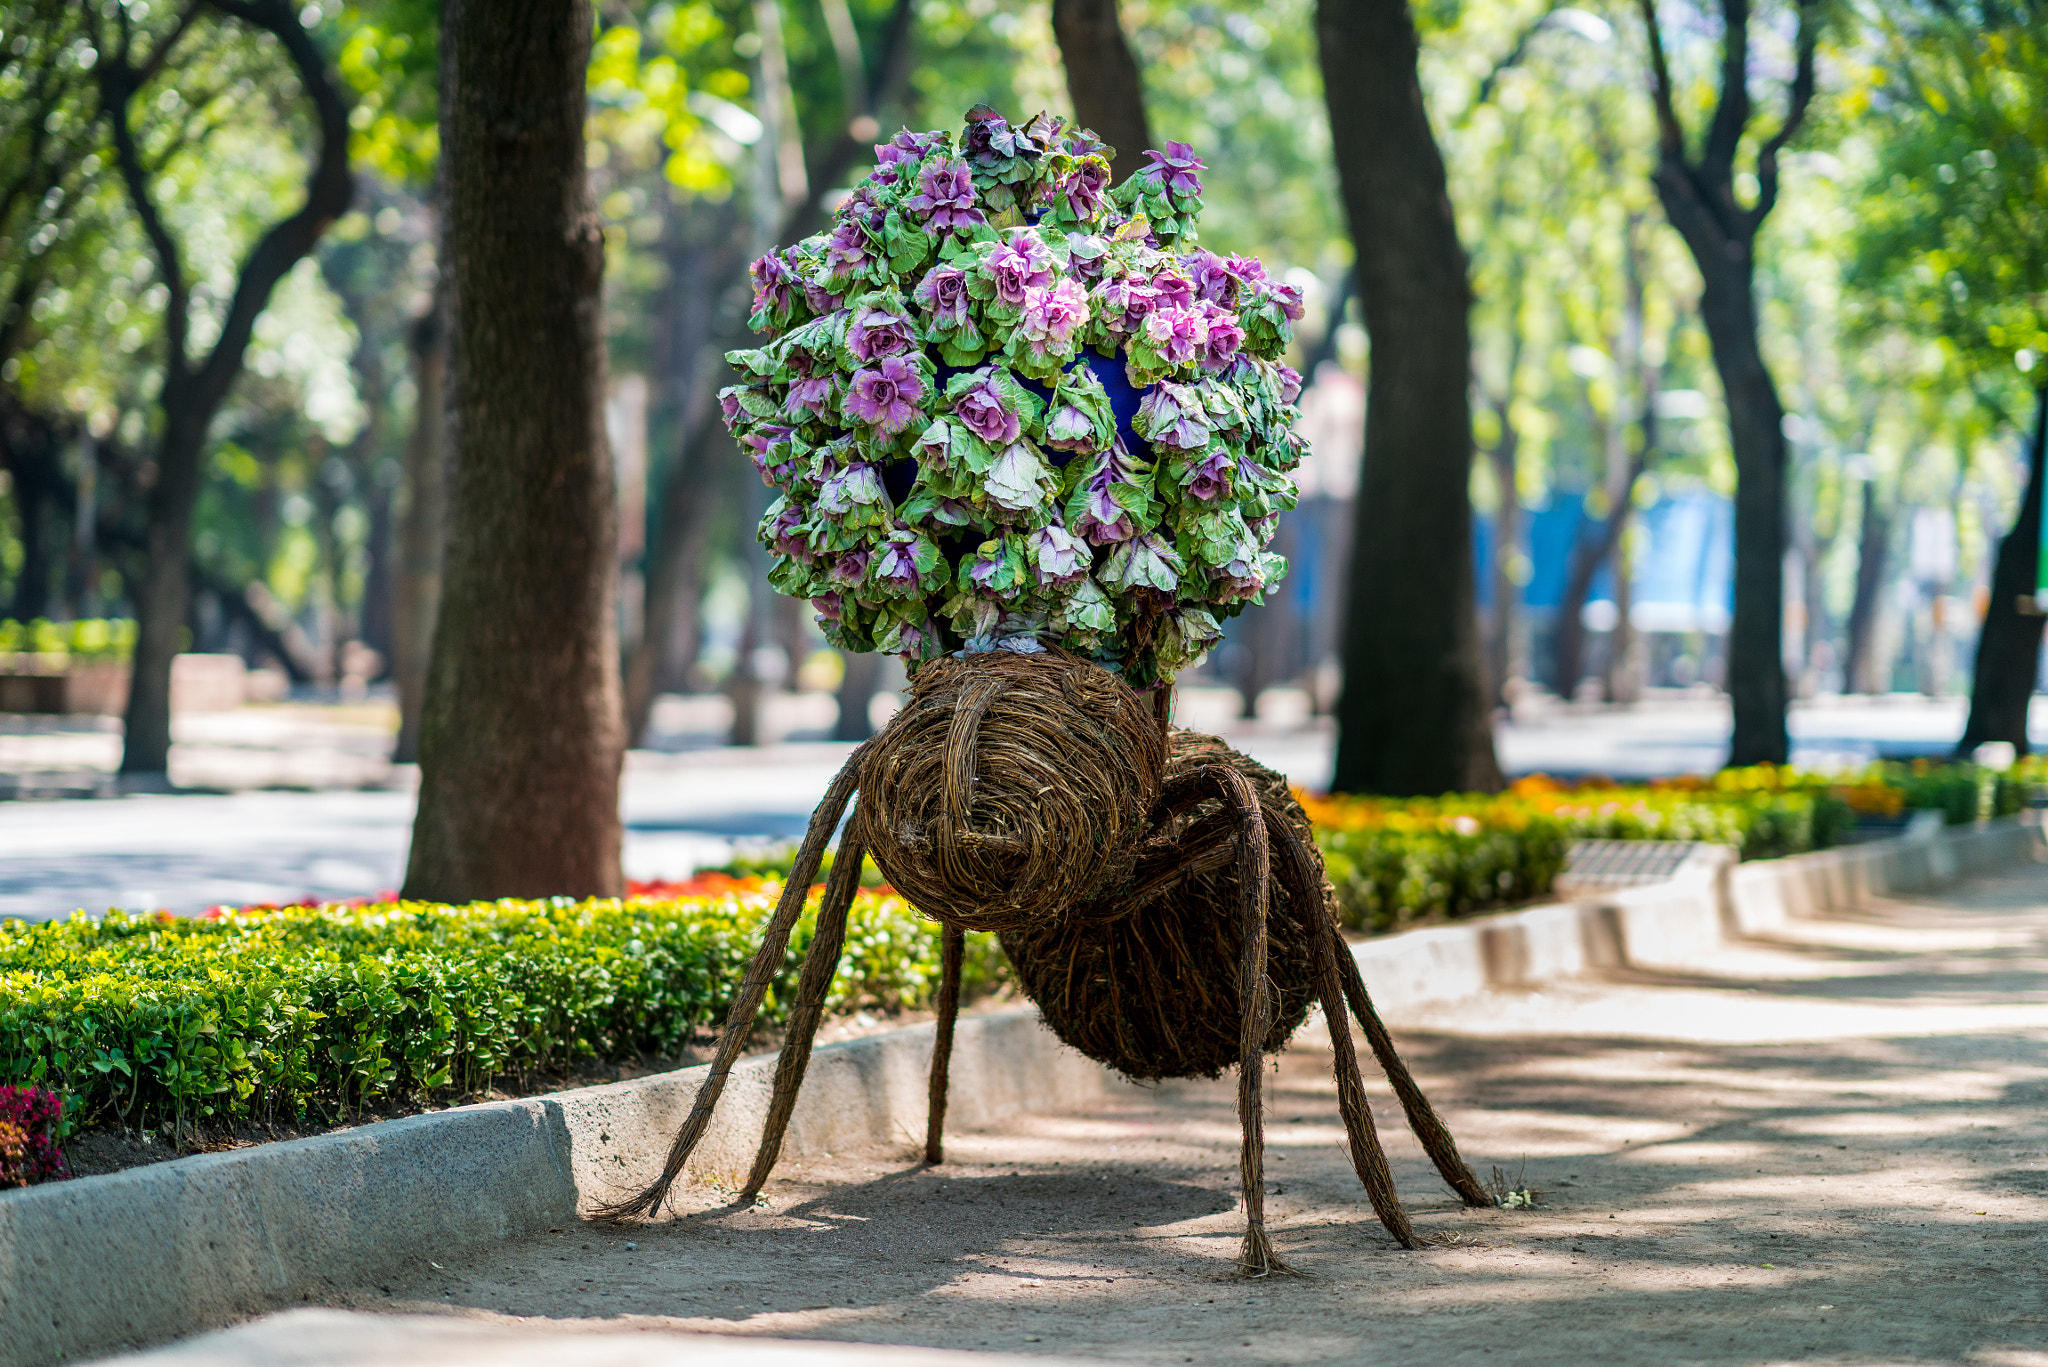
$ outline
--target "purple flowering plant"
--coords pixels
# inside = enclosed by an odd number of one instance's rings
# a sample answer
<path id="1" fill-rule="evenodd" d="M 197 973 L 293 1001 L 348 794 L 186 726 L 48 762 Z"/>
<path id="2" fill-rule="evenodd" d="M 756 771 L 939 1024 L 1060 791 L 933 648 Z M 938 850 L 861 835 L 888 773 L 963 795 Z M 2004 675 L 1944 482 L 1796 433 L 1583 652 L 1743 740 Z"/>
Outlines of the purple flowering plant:
<path id="1" fill-rule="evenodd" d="M 1279 513 L 1293 506 L 1300 377 L 1280 361 L 1301 312 L 1300 295 L 1249 257 L 1221 257 L 1196 245 L 1203 163 L 1186 144 L 1169 143 L 1123 184 L 1112 186 L 1108 150 L 1094 134 L 1043 114 L 1020 127 L 978 105 L 960 133 L 903 131 L 876 149 L 876 169 L 839 204 L 828 229 L 754 263 L 752 324 L 766 344 L 728 355 L 741 380 L 720 393 L 723 418 L 777 496 L 760 525 L 775 589 L 811 600 L 832 643 L 921 661 L 966 650 L 1063 648 L 1098 662 L 1138 688 L 1169 680 L 1219 639 L 1219 622 L 1259 599 L 1287 568 L 1267 550 Z"/>
<path id="2" fill-rule="evenodd" d="M 34 1085 L 20 1086 L 0 1086 L 0 1189 L 26 1186 L 42 1182 L 65 1179 L 70 1176 L 65 1157 L 56 1140 L 65 1107 L 57 1094 Z"/>

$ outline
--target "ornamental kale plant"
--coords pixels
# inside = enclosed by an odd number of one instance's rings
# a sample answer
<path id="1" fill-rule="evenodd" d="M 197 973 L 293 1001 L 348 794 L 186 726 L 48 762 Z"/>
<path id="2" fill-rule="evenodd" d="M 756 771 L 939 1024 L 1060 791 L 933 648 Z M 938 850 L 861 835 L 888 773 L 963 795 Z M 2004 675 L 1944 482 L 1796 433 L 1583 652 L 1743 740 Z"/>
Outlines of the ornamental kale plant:
<path id="1" fill-rule="evenodd" d="M 52 1134 L 62 1115 L 62 1104 L 56 1095 L 39 1087 L 0 1086 L 0 1188 L 21 1187 L 70 1176 L 64 1157 Z"/>
<path id="2" fill-rule="evenodd" d="M 899 132 L 822 233 L 754 262 L 754 327 L 774 340 L 727 356 L 744 379 L 720 393 L 726 423 L 777 497 L 758 529 L 774 556 L 771 585 L 815 604 L 828 639 L 845 650 L 893 652 L 916 664 L 948 653 L 1060 647 L 1106 666 L 1134 687 L 1153 687 L 1203 656 L 1231 618 L 1286 573 L 1285 560 L 1267 551 L 1279 513 L 1294 506 L 1299 375 L 1279 361 L 1301 311 L 1300 295 L 1249 257 L 1219 257 L 1196 246 L 1203 162 L 1175 142 L 1112 190 L 1107 149 L 1093 134 L 1042 114 L 1020 129 L 978 105 L 960 134 Z"/>

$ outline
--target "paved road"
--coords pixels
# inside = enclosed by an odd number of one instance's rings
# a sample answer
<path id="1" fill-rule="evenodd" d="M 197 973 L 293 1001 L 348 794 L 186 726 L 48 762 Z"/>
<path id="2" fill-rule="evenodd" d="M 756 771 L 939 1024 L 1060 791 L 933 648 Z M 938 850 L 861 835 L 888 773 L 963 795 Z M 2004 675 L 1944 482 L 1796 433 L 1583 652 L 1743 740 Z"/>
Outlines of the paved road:
<path id="1" fill-rule="evenodd" d="M 632 1362 L 684 1362 L 689 1332 L 918 1345 L 1144 1364 L 1726 1364 L 1831 1363 L 2041 1367 L 2048 1362 L 2048 868 L 2031 865 L 1930 899 L 1887 902 L 1849 919 L 1798 923 L 1782 940 L 1727 947 L 1685 974 L 1634 974 L 1429 1009 L 1394 1025 L 1474 1164 L 1541 1193 L 1534 1210 L 1466 1211 L 1449 1198 L 1393 1116 L 1382 1114 L 1403 1193 L 1432 1246 L 1402 1253 L 1375 1224 L 1344 1158 L 1324 1049 L 1304 1040 L 1282 1058 L 1271 1106 L 1269 1200 L 1281 1252 L 1306 1276 L 1249 1285 L 1228 1276 L 1240 1223 L 1233 1192 L 1236 1134 L 1231 1081 L 1173 1084 L 1080 1113 L 1043 1113 L 952 1139 L 946 1165 L 924 1170 L 907 1144 L 784 1167 L 761 1208 L 735 1210 L 698 1188 L 680 1219 L 624 1231 L 589 1226 L 402 1266 L 328 1307 L 359 1316 L 290 1361 L 334 1367 L 394 1359 L 392 1339 L 423 1332 L 393 1315 L 445 1315 L 434 1343 L 467 1342 L 480 1363 L 529 1330 L 536 1348 L 581 1333 L 631 1345 Z M 254 1363 L 291 1332 L 269 1320 L 187 1362 Z"/>
<path id="2" fill-rule="evenodd" d="M 43 918 L 113 906 L 195 913 L 213 905 L 369 896 L 400 885 L 410 837 L 416 770 L 379 762 L 374 777 L 359 768 L 368 744 L 389 745 L 378 723 L 276 717 L 250 710 L 185 726 L 190 756 L 174 753 L 174 778 L 205 777 L 227 791 L 0 803 L 0 916 Z M 628 878 L 669 880 L 730 858 L 734 847 L 800 839 L 816 802 L 854 747 L 810 738 L 802 699 L 790 699 L 782 731 L 798 737 L 748 749 L 709 746 L 706 731 L 678 727 L 656 738 L 665 747 L 629 753 L 621 788 Z M 1320 729 L 1255 723 L 1229 729 L 1246 751 L 1308 783 L 1327 771 L 1329 741 Z M 16 754 L 50 754 L 52 744 L 97 745 L 110 768 L 116 757 L 112 733 L 97 730 L 12 736 Z M 303 778 L 325 772 L 343 786 L 318 785 L 313 792 L 269 785 L 281 765 Z M 1230 717 L 1221 712 L 1204 723 L 1221 727 Z"/>
<path id="3" fill-rule="evenodd" d="M 0 804 L 0 916 L 48 917 L 83 907 L 169 908 L 187 914 L 218 904 L 372 895 L 400 884 L 410 832 L 412 771 L 385 762 L 392 720 L 388 708 L 361 705 L 345 708 L 286 707 L 180 719 L 173 778 L 218 792 Z M 850 747 L 815 739 L 831 721 L 829 697 L 781 697 L 769 717 L 776 743 L 744 751 L 717 746 L 725 718 L 718 699 L 665 699 L 652 748 L 629 756 L 622 796 L 629 878 L 676 878 L 729 857 L 734 844 L 793 839 Z M 1670 697 L 1629 709 L 1532 708 L 1497 730 L 1500 753 L 1508 772 L 1601 773 L 1622 777 L 1710 770 L 1720 762 L 1728 723 L 1724 699 Z M 1878 755 L 1944 752 L 1963 723 L 1961 702 L 1903 698 L 1830 700 L 1794 708 L 1795 760 L 1816 765 L 1852 764 Z M 1265 697 L 1260 721 L 1239 721 L 1234 692 L 1190 689 L 1179 705 L 1183 724 L 1224 733 L 1250 754 L 1310 788 L 1328 785 L 1334 736 L 1327 718 L 1310 718 L 1302 695 L 1277 689 Z M 16 721 L 0 731 L 0 775 L 38 775 L 56 791 L 106 791 L 119 736 L 102 727 L 62 729 Z M 2042 699 L 2041 730 L 2048 736 L 2048 699 Z"/>

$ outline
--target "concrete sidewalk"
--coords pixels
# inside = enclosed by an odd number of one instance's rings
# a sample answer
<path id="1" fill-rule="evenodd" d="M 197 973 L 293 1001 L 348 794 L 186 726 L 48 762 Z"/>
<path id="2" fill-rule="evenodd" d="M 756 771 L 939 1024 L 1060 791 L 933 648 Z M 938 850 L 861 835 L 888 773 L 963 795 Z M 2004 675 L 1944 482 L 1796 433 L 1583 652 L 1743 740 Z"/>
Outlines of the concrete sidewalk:
<path id="1" fill-rule="evenodd" d="M 365 1365 L 431 1363 L 438 1367 L 1028 1367 L 1080 1367 L 1081 1360 L 989 1354 L 896 1345 L 880 1346 L 644 1330 L 620 1333 L 582 1327 L 490 1326 L 450 1317 L 391 1316 L 309 1309 L 289 1312 L 127 1360 L 139 1367 L 360 1367 Z"/>
<path id="2" fill-rule="evenodd" d="M 1704 950 L 1685 968 L 1635 969 L 1395 1013 L 1399 1038 L 1477 1168 L 1540 1192 L 1535 1210 L 1466 1211 L 1444 1192 L 1377 1085 L 1374 1108 L 1428 1249 L 1399 1252 L 1372 1218 L 1344 1155 L 1325 1052 L 1306 1036 L 1283 1058 L 1269 1112 L 1269 1202 L 1281 1251 L 1306 1277 L 1249 1285 L 1228 1277 L 1240 1225 L 1234 1194 L 1237 1130 L 1230 1079 L 1122 1093 L 1079 1111 L 1045 1111 L 952 1139 L 945 1166 L 923 1170 L 905 1143 L 786 1164 L 760 1207 L 738 1211 L 699 1186 L 681 1218 L 626 1231 L 592 1226 L 395 1265 L 373 1285 L 335 1291 L 330 1307 L 383 1314 L 452 1316 L 469 1338 L 428 1337 L 406 1319 L 383 1324 L 374 1353 L 340 1331 L 322 1365 L 436 1357 L 452 1341 L 475 1346 L 461 1361 L 532 1361 L 493 1353 L 533 1329 L 595 1334 L 626 1347 L 653 1331 L 921 1345 L 1121 1362 L 1214 1364 L 1430 1362 L 1762 1364 L 1788 1362 L 2048 1367 L 2048 869 L 2030 863 L 1938 894 L 1879 899 L 1866 910 Z M 216 1349 L 206 1363 L 275 1361 Z"/>

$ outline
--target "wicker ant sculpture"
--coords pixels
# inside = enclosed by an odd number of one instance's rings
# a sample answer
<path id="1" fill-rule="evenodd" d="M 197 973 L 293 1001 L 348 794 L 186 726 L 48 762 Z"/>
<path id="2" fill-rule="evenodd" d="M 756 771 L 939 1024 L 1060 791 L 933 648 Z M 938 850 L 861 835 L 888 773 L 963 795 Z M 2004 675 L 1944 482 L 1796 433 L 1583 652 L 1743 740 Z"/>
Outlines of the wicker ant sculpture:
<path id="1" fill-rule="evenodd" d="M 863 855 L 870 855 L 900 893 L 944 927 L 925 1161 L 941 1162 L 948 1064 L 958 1003 L 964 931 L 993 930 L 1048 1026 L 1070 1046 L 1136 1079 L 1216 1075 L 1232 1063 L 1239 1068 L 1240 1172 L 1248 1225 L 1236 1267 L 1250 1277 L 1290 1271 L 1274 1252 L 1263 1220 L 1262 1054 L 1279 1051 L 1318 1001 L 1331 1025 L 1336 1080 L 1353 1162 L 1381 1222 L 1404 1248 L 1417 1246 L 1369 1113 L 1345 1012 L 1348 1004 L 1435 1167 L 1469 1206 L 1494 1205 L 1402 1062 L 1342 940 L 1310 826 L 1282 779 L 1209 736 L 1165 729 L 1166 692 L 1148 704 L 1101 667 L 1054 651 L 1027 655 L 998 652 L 932 662 L 918 672 L 906 708 L 848 761 L 817 808 L 763 942 L 729 1015 L 708 1075 L 655 1183 L 600 1213 L 611 1220 L 655 1213 L 702 1135 L 783 955 L 826 846 L 857 790 L 861 799 L 838 850 L 780 1055 L 764 1136 L 740 1201 L 752 1202 L 775 1165 L 842 946 Z"/>

